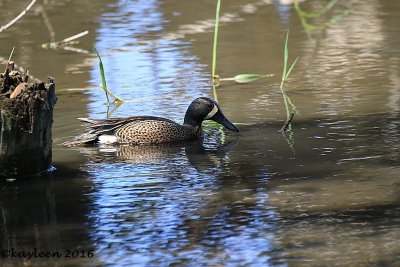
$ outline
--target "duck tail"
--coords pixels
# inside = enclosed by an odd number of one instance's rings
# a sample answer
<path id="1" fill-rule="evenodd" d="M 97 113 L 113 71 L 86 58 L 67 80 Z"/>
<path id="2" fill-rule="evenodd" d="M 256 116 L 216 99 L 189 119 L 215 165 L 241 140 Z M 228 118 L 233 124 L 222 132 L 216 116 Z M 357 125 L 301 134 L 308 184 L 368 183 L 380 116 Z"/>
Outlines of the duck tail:
<path id="1" fill-rule="evenodd" d="M 95 144 L 98 139 L 98 134 L 93 131 L 94 130 L 87 129 L 85 132 L 75 137 L 71 140 L 65 142 L 61 144 L 68 147 L 69 147 L 80 146 L 78 145 Z M 98 123 L 99 123 L 99 121 L 86 118 L 78 118 L 78 120 L 88 123 L 92 125 Z"/>
<path id="2" fill-rule="evenodd" d="M 80 121 L 85 122 L 91 124 L 97 124 L 101 122 L 100 120 L 96 120 L 87 118 L 76 118 Z"/>
<path id="3" fill-rule="evenodd" d="M 85 132 L 75 137 L 71 140 L 62 143 L 62 145 L 70 147 L 77 146 L 81 145 L 92 144 L 96 143 L 98 139 L 98 135 L 94 133 L 89 132 Z"/>

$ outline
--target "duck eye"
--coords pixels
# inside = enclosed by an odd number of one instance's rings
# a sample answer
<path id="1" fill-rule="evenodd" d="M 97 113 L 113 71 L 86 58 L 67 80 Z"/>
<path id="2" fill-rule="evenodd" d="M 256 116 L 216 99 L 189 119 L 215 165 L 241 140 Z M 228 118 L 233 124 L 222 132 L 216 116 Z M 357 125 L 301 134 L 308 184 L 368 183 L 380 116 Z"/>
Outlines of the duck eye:
<path id="1" fill-rule="evenodd" d="M 214 105 L 211 103 L 210 103 L 207 105 L 208 109 L 211 109 L 209 110 L 213 109 Z"/>

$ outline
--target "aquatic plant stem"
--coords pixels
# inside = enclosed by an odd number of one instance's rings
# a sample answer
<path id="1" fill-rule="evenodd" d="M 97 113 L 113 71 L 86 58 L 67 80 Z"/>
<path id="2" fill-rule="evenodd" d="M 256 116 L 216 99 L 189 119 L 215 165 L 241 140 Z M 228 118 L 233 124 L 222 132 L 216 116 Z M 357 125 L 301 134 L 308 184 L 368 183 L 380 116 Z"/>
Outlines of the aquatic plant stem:
<path id="1" fill-rule="evenodd" d="M 291 130 L 291 122 L 294 116 L 295 112 L 297 113 L 297 109 L 290 99 L 287 95 L 284 89 L 284 84 L 293 70 L 299 58 L 297 57 L 294 61 L 288 71 L 287 68 L 289 53 L 288 46 L 289 30 L 286 35 L 286 37 L 284 49 L 284 63 L 282 77 L 280 85 L 280 89 L 283 97 L 286 110 L 286 114 L 287 116 L 286 121 L 281 129 L 282 132 L 286 132 Z M 289 106 L 289 104 L 291 106 L 291 110 Z"/>
<path id="2" fill-rule="evenodd" d="M 8 62 L 10 62 L 12 58 L 14 52 L 15 46 L 13 47 L 8 59 Z"/>
<path id="3" fill-rule="evenodd" d="M 218 35 L 219 22 L 220 10 L 221 0 L 218 0 L 217 3 L 216 11 L 215 24 L 214 35 L 213 46 L 212 65 L 212 74 L 213 84 L 215 84 L 215 79 L 217 78 L 216 73 L 216 59 L 217 53 Z"/>
<path id="4" fill-rule="evenodd" d="M 281 132 L 286 132 L 291 129 L 291 125 L 290 124 L 294 116 L 294 112 L 291 112 L 289 106 L 290 99 L 287 95 L 283 88 L 284 83 L 283 79 L 280 86 L 280 88 L 284 101 L 284 103 L 286 111 L 286 116 L 287 118 L 282 128 L 281 127 Z"/>
<path id="5" fill-rule="evenodd" d="M 54 49 L 65 46 L 68 43 L 70 43 L 75 40 L 88 34 L 89 32 L 87 29 L 86 31 L 79 33 L 70 37 L 64 39 L 60 41 L 56 41 L 42 44 L 42 47 L 45 48 L 49 48 Z"/>
<path id="6" fill-rule="evenodd" d="M 113 102 L 124 102 L 122 99 L 112 93 L 107 87 L 106 80 L 105 76 L 104 69 L 101 58 L 95 46 L 93 46 L 94 49 L 99 59 L 99 64 L 100 72 L 102 80 L 102 88 L 105 92 L 108 105 L 110 104 L 110 101 L 108 95 L 110 95 L 116 100 Z"/>
<path id="7" fill-rule="evenodd" d="M 17 16 L 15 18 L 5 25 L 0 27 L 0 32 L 2 32 L 11 26 L 15 23 L 28 12 L 30 8 L 34 5 L 37 0 L 32 0 L 30 4 Z"/>
<path id="8" fill-rule="evenodd" d="M 232 78 L 222 78 L 216 73 L 217 57 L 218 36 L 219 28 L 220 13 L 221 5 L 221 0 L 217 0 L 216 11 L 214 25 L 214 36 L 213 43 L 212 66 L 212 77 L 213 91 L 214 99 L 217 99 L 217 92 L 216 88 L 219 86 L 222 81 L 234 81 L 238 83 L 247 83 L 258 80 L 262 78 L 269 77 L 273 75 L 271 74 L 239 74 Z"/>
<path id="9" fill-rule="evenodd" d="M 213 89 L 213 96 L 214 100 L 218 103 L 218 97 L 216 87 L 217 86 L 213 83 L 212 87 Z"/>
<path id="10" fill-rule="evenodd" d="M 212 65 L 212 80 L 213 96 L 214 100 L 218 103 L 218 97 L 216 87 L 217 86 L 219 85 L 219 81 L 220 79 L 218 75 L 216 75 L 216 56 L 217 50 L 218 36 L 219 20 L 220 10 L 221 0 L 218 0 L 217 3 L 216 11 L 215 26 L 214 35 L 213 46 Z"/>

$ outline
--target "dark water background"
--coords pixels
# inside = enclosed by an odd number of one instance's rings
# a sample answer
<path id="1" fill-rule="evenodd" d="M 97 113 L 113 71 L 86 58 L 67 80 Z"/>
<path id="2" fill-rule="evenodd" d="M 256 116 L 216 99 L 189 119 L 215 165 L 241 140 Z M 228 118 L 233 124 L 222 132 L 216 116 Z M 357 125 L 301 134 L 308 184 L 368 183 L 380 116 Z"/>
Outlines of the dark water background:
<path id="1" fill-rule="evenodd" d="M 1 250 L 32 251 L 34 247 L 42 251 L 94 250 L 93 258 L 32 259 L 31 264 L 54 266 L 224 266 L 400 266 L 400 159 L 400 2 L 379 0 L 341 1 L 326 13 L 308 22 L 322 27 L 310 32 L 301 23 L 299 14 L 288 1 L 222 1 L 217 71 L 223 78 L 242 73 L 273 73 L 274 77 L 243 85 L 225 83 L 218 91 L 219 102 L 225 114 L 242 129 L 238 135 L 207 125 L 204 143 L 178 146 L 121 148 L 117 150 L 98 148 L 69 149 L 59 144 L 84 130 L 76 117 L 106 118 L 108 111 L 115 117 L 131 115 L 158 115 L 182 122 L 187 105 L 197 96 L 212 96 L 210 80 L 215 1 L 93 1 L 38 1 L 26 16 L 6 31 L 0 33 L 0 56 L 6 58 L 15 45 L 14 60 L 20 65 L 29 67 L 33 75 L 44 80 L 50 75 L 56 78 L 58 97 L 54 120 L 53 173 L 24 180 L 9 179 L 0 182 L 0 246 Z M 294 118 L 292 135 L 287 140 L 278 132 L 286 115 L 279 86 L 282 69 L 284 40 L 288 28 L 290 32 L 289 48 L 291 60 L 298 56 L 300 60 L 285 89 L 301 113 Z M 101 82 L 97 58 L 91 51 L 94 43 L 102 56 L 110 89 L 129 101 L 114 111 L 112 106 L 108 109 L 103 91 L 97 87 Z M 40 44 L 52 40 L 60 40 L 85 30 L 91 31 L 73 47 L 83 51 L 42 49 Z M 2 0 L 0 7 L 0 24 L 4 25 L 28 4 L 24 1 Z M 320 0 L 300 3 L 301 9 L 310 12 L 319 12 L 330 2 Z M 8 258 L 0 260 L 3 266 L 23 266 L 23 258 Z"/>

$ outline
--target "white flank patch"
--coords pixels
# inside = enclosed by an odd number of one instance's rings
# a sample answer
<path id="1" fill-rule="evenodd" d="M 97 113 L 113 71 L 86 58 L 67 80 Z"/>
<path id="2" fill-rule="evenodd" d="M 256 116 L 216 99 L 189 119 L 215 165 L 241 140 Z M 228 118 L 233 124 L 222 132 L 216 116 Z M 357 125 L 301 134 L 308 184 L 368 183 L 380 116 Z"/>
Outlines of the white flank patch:
<path id="1" fill-rule="evenodd" d="M 209 119 L 215 115 L 218 111 L 218 108 L 215 104 L 211 112 L 209 112 L 209 113 L 205 118 L 205 119 Z"/>
<path id="2" fill-rule="evenodd" d="M 117 137 L 114 135 L 100 135 L 98 139 L 100 144 L 108 144 L 117 143 Z"/>

